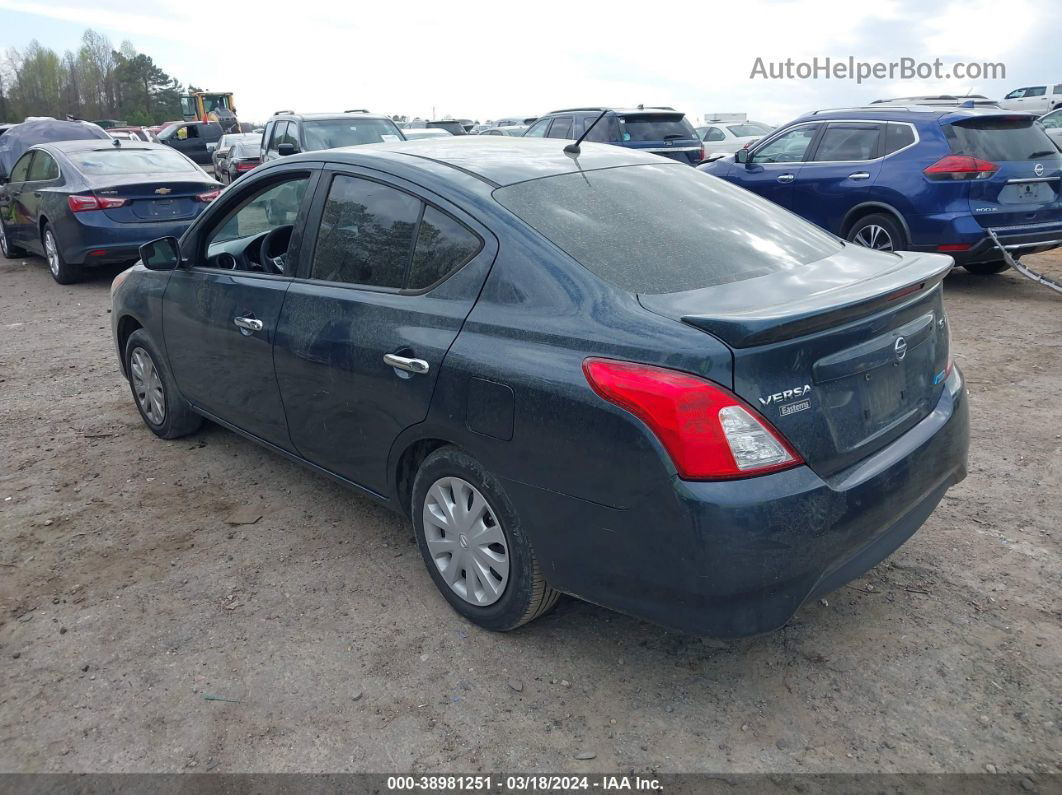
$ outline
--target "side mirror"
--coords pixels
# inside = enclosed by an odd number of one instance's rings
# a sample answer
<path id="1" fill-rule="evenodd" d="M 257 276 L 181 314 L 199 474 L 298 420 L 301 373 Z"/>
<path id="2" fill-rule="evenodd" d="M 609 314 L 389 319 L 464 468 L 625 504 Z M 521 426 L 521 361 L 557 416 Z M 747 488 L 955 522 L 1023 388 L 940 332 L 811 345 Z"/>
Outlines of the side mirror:
<path id="1" fill-rule="evenodd" d="M 218 145 L 216 142 L 207 142 L 206 147 L 207 151 L 211 153 L 215 151 Z"/>
<path id="2" fill-rule="evenodd" d="M 736 163 L 743 164 L 747 164 L 749 161 L 749 150 L 743 148 L 736 151 L 734 158 Z"/>
<path id="3" fill-rule="evenodd" d="M 178 240 L 173 237 L 164 237 L 154 241 L 144 244 L 139 249 L 142 262 L 147 269 L 158 271 L 176 270 L 180 263 L 180 249 Z"/>
<path id="4" fill-rule="evenodd" d="M 287 156 L 295 154 L 297 151 L 297 147 L 291 143 L 281 143 L 278 147 L 278 154 L 281 156 Z"/>

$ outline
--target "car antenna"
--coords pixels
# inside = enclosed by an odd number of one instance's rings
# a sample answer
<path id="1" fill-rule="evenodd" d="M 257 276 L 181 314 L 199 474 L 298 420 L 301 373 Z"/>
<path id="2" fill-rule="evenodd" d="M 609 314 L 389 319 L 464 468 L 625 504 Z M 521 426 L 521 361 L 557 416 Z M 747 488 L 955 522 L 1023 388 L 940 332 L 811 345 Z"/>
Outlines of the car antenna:
<path id="1" fill-rule="evenodd" d="M 563 152 L 576 155 L 581 153 L 580 145 L 596 124 L 610 111 L 607 107 L 600 114 L 586 129 L 580 137 L 575 142 L 564 147 Z"/>

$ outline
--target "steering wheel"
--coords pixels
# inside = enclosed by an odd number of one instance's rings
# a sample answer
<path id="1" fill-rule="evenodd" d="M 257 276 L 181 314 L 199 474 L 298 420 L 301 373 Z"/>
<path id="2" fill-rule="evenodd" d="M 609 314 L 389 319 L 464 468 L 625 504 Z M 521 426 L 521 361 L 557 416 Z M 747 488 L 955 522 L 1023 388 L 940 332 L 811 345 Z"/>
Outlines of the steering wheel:
<path id="1" fill-rule="evenodd" d="M 259 252 L 259 261 L 264 272 L 281 275 L 285 275 L 286 263 L 286 257 L 293 230 L 293 225 L 289 224 L 272 229 L 261 241 Z"/>

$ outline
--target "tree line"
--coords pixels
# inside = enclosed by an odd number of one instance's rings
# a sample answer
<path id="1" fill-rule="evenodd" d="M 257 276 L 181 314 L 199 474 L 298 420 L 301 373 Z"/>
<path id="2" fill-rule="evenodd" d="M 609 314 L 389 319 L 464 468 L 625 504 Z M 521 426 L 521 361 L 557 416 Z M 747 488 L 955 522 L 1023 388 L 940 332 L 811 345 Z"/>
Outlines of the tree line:
<path id="1" fill-rule="evenodd" d="M 184 92 L 180 83 L 157 66 L 150 56 L 138 52 L 128 40 L 115 50 L 107 37 L 90 29 L 85 31 L 78 51 L 66 51 L 63 56 L 33 40 L 23 49 L 10 48 L 0 62 L 0 122 L 19 122 L 28 116 L 74 117 L 89 120 L 118 119 L 133 125 L 151 125 L 181 118 L 179 95 Z"/>

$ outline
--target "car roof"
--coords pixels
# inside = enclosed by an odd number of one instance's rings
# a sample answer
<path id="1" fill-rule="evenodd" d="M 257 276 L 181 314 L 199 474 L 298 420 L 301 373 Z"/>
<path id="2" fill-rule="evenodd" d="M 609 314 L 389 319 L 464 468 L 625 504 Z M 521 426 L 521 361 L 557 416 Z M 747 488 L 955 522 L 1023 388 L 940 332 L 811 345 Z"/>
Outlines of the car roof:
<path id="1" fill-rule="evenodd" d="M 978 107 L 966 108 L 951 106 L 946 107 L 925 105 L 905 106 L 871 105 L 867 106 L 818 110 L 804 115 L 795 121 L 802 122 L 816 120 L 847 119 L 855 117 L 866 120 L 937 121 L 941 123 L 949 123 L 969 118 L 1000 116 L 1025 116 L 1036 119 L 1036 114 L 992 108 Z"/>
<path id="2" fill-rule="evenodd" d="M 622 115 L 648 114 L 655 115 L 663 114 L 685 116 L 683 112 L 670 107 L 659 106 L 655 107 L 646 106 L 633 108 L 611 107 L 601 106 L 597 107 L 581 107 L 553 110 L 538 118 L 560 114 L 577 113 L 599 113 L 606 111 Z"/>
<path id="3" fill-rule="evenodd" d="M 663 164 L 669 162 L 655 155 L 624 147 L 584 142 L 577 157 L 563 151 L 570 141 L 558 139 L 499 136 L 451 136 L 447 138 L 428 138 L 405 142 L 372 144 L 311 152 L 288 157 L 276 162 L 290 163 L 297 160 L 343 162 L 353 165 L 365 165 L 365 158 L 377 158 L 417 168 L 419 159 L 426 168 L 429 163 L 447 166 L 496 187 L 539 178 L 619 166 Z"/>
<path id="4" fill-rule="evenodd" d="M 283 112 L 276 114 L 268 120 L 272 121 L 283 119 L 292 120 L 327 120 L 353 118 L 390 119 L 386 114 L 360 111 L 355 111 L 351 112 L 333 112 L 305 113 Z"/>

